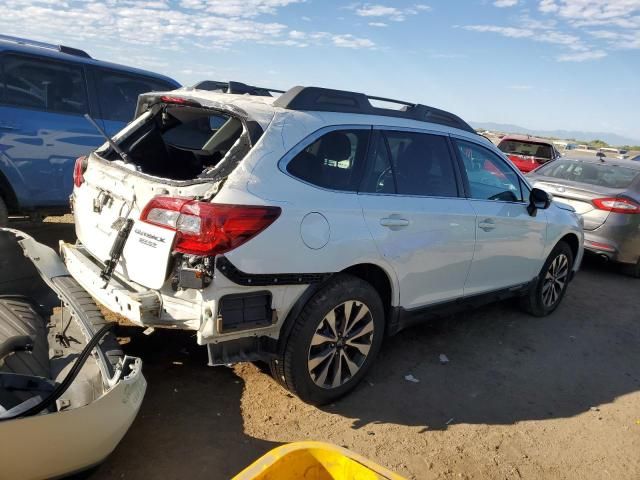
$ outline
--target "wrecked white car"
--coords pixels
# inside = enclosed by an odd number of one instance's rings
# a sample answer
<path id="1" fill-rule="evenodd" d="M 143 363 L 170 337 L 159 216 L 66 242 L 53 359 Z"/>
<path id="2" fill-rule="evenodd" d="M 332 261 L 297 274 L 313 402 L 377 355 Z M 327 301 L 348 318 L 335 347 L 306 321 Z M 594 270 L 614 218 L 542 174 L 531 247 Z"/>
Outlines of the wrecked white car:
<path id="1" fill-rule="evenodd" d="M 113 324 L 107 323 L 91 298 L 70 276 L 55 251 L 17 230 L 0 229 L 0 443 L 0 478 L 40 479 L 57 477 L 85 470 L 103 461 L 114 449 L 127 431 L 139 410 L 146 388 L 146 382 L 141 372 L 141 359 L 124 355 L 111 331 Z"/>

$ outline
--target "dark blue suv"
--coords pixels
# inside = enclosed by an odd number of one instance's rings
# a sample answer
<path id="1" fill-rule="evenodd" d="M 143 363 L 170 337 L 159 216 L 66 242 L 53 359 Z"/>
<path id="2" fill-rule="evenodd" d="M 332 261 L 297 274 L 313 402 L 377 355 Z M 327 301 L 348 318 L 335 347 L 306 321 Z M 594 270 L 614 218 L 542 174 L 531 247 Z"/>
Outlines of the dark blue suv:
<path id="1" fill-rule="evenodd" d="M 95 60 L 82 50 L 0 35 L 0 226 L 6 223 L 9 214 L 34 216 L 63 213 L 68 210 L 68 200 L 73 184 L 72 176 L 75 160 L 101 145 L 105 141 L 83 115 L 88 112 L 108 134 L 114 134 L 133 118 L 138 95 L 145 92 L 171 90 L 181 87 L 175 80 L 155 73 Z"/>

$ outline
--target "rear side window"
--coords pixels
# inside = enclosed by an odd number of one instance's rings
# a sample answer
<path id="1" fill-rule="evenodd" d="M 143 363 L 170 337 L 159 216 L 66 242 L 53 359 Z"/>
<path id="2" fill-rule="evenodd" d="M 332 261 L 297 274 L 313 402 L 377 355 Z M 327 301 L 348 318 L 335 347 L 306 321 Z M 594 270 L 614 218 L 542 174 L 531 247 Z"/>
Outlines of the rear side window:
<path id="1" fill-rule="evenodd" d="M 48 112 L 75 114 L 82 114 L 87 112 L 87 99 L 84 75 L 82 67 L 70 64 L 20 56 L 8 55 L 2 58 L 3 74 L 3 91 L 1 97 L 2 103 L 14 106 L 30 108 Z"/>
<path id="2" fill-rule="evenodd" d="M 96 70 L 95 75 L 97 94 L 103 120 L 109 120 L 127 122 L 133 119 L 137 103 L 138 96 L 143 93 L 154 91 L 159 91 L 174 90 L 175 87 L 167 83 L 139 76 L 122 74 L 105 70 Z"/>
<path id="3" fill-rule="evenodd" d="M 444 197 L 454 197 L 458 196 L 457 184 L 452 159 L 446 138 L 442 136 L 421 133 L 394 131 L 379 132 L 371 153 L 371 160 L 361 188 L 361 192 L 374 193 L 394 193 L 402 195 L 410 195 Z"/>
<path id="4" fill-rule="evenodd" d="M 540 158 L 549 159 L 553 158 L 555 155 L 553 147 L 551 145 L 531 142 L 512 140 L 504 140 L 499 143 L 498 148 L 507 154 L 513 154 L 527 156 L 532 156 Z"/>
<path id="5" fill-rule="evenodd" d="M 567 180 L 584 183 L 592 185 L 618 189 L 628 188 L 640 175 L 639 170 L 607 164 L 574 161 L 570 160 L 557 160 L 540 168 L 536 173 L 540 175 Z"/>
<path id="6" fill-rule="evenodd" d="M 338 130 L 327 133 L 311 144 L 293 158 L 287 165 L 287 171 L 292 175 L 304 181 L 323 188 L 344 191 L 356 191 L 365 161 L 370 130 L 355 130 Z"/>

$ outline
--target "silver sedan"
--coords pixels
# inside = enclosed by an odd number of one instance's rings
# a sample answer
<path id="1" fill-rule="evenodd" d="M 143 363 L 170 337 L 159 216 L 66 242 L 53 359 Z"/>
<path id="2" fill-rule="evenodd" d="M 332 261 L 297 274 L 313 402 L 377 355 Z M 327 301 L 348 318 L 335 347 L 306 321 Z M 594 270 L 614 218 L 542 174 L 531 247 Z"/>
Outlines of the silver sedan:
<path id="1" fill-rule="evenodd" d="M 584 219 L 585 249 L 609 260 L 621 263 L 627 271 L 635 277 L 640 278 L 640 162 L 603 158 L 570 158 L 564 157 L 544 165 L 527 175 L 531 184 L 552 194 L 555 201 L 563 202 L 571 205 Z"/>

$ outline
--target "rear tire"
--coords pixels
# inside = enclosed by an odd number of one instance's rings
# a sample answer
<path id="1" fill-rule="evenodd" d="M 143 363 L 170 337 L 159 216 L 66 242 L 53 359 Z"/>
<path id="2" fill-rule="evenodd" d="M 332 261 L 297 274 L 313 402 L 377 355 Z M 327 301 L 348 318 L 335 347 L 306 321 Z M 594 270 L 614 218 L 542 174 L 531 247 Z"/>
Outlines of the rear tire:
<path id="1" fill-rule="evenodd" d="M 540 317 L 546 316 L 552 313 L 560 304 L 567 290 L 572 270 L 574 259 L 573 253 L 569 245 L 565 241 L 560 241 L 555 247 L 547 259 L 538 276 L 538 279 L 529 291 L 521 300 L 521 306 L 528 313 L 535 316 Z"/>
<path id="2" fill-rule="evenodd" d="M 0 227 L 4 227 L 7 226 L 8 222 L 8 210 L 3 198 L 1 196 L 0 198 Z"/>
<path id="3" fill-rule="evenodd" d="M 271 363 L 272 374 L 278 382 L 308 404 L 321 405 L 334 401 L 352 391 L 366 374 L 379 352 L 383 339 L 385 327 L 383 304 L 377 292 L 369 283 L 350 275 L 338 274 L 310 299 L 296 319 L 279 357 Z"/>

